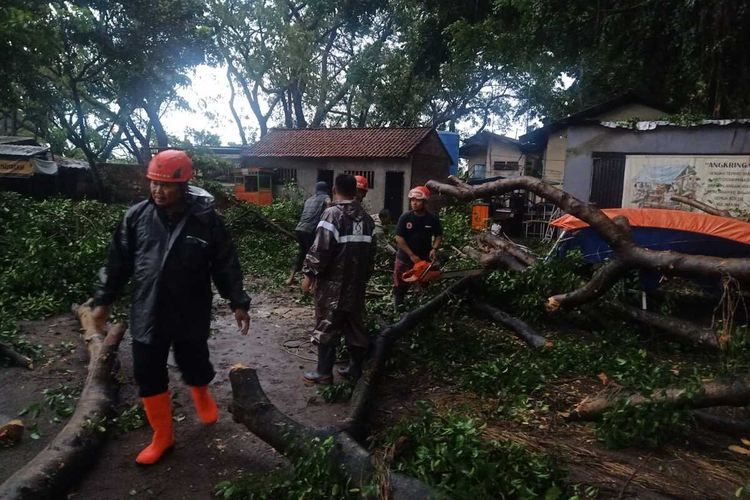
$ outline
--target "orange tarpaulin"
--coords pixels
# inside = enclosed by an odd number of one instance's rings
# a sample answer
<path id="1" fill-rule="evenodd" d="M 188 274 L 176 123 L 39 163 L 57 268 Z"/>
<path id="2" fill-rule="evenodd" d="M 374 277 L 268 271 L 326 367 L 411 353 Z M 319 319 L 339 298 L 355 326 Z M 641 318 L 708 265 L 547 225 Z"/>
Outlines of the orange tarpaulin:
<path id="1" fill-rule="evenodd" d="M 678 210 L 656 209 L 621 208 L 602 210 L 610 219 L 620 215 L 625 216 L 632 227 L 648 227 L 670 229 L 704 234 L 727 239 L 750 245 L 750 223 L 742 222 L 738 220 L 701 213 L 688 212 Z M 587 227 L 587 223 L 571 215 L 566 215 L 551 222 L 550 224 L 566 231 L 571 231 Z"/>

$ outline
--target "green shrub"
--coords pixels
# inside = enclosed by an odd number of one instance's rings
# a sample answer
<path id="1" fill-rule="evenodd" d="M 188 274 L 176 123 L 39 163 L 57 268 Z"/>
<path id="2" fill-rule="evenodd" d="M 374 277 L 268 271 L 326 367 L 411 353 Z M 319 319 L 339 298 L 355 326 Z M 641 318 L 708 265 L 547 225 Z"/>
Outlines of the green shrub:
<path id="1" fill-rule="evenodd" d="M 693 419 L 689 410 L 677 408 L 673 405 L 650 402 L 636 406 L 627 404 L 625 400 L 621 400 L 612 408 L 605 412 L 600 422 L 596 424 L 595 432 L 597 439 L 605 444 L 609 448 L 617 449 L 629 447 L 648 448 L 654 448 L 682 437 L 686 437 L 693 426 Z"/>
<path id="2" fill-rule="evenodd" d="M 572 252 L 565 257 L 539 261 L 533 266 L 522 272 L 504 270 L 492 272 L 485 280 L 490 300 L 495 303 L 504 304 L 503 308 L 515 316 L 531 320 L 541 319 L 545 315 L 544 304 L 549 296 L 573 290 L 581 286 L 582 282 L 580 276 L 584 266 L 580 253 Z"/>
<path id="3" fill-rule="evenodd" d="M 375 485 L 364 488 L 356 488 L 351 485 L 351 480 L 341 464 L 334 461 L 331 455 L 334 444 L 333 437 L 322 440 L 315 437 L 303 446 L 299 446 L 290 458 L 291 466 L 268 473 L 255 473 L 243 475 L 236 479 L 222 482 L 216 485 L 215 490 L 217 496 L 225 499 L 236 500 L 258 500 L 286 498 L 304 500 L 339 500 L 375 497 L 378 489 Z"/>
<path id="4" fill-rule="evenodd" d="M 531 452 L 513 442 L 486 441 L 483 436 L 484 425 L 475 419 L 454 413 L 439 414 L 430 408 L 423 405 L 423 413 L 420 418 L 397 425 L 389 434 L 387 440 L 391 443 L 406 441 L 392 465 L 392 469 L 415 477 L 434 487 L 449 498 L 464 499 L 495 498 L 559 498 L 563 495 L 564 473 L 557 469 L 552 458 L 542 454 Z"/>

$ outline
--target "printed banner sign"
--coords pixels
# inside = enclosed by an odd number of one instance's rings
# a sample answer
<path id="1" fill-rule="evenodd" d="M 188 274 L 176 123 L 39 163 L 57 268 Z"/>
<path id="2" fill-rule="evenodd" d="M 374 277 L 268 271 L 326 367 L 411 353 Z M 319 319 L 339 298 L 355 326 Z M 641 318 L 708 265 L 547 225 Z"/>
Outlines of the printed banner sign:
<path id="1" fill-rule="evenodd" d="M 10 160 L 0 159 L 0 176 L 27 177 L 31 176 L 33 172 L 33 168 L 32 163 L 28 160 Z"/>
<path id="2" fill-rule="evenodd" d="M 742 155 L 722 156 L 664 155 L 627 155 L 626 160 L 622 206 L 638 208 L 661 208 L 685 210 L 695 210 L 670 198 L 674 195 L 687 196 L 724 210 L 750 210 L 750 156 Z"/>

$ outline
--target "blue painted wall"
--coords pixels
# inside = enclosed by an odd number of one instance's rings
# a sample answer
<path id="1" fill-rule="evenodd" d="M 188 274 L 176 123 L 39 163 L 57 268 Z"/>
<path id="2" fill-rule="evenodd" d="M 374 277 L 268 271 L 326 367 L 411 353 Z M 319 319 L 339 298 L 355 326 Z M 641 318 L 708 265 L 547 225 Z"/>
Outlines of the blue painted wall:
<path id="1" fill-rule="evenodd" d="M 450 175 L 457 175 L 458 171 L 459 153 L 459 133 L 443 131 L 438 131 L 439 137 L 449 154 L 452 162 L 449 168 Z"/>

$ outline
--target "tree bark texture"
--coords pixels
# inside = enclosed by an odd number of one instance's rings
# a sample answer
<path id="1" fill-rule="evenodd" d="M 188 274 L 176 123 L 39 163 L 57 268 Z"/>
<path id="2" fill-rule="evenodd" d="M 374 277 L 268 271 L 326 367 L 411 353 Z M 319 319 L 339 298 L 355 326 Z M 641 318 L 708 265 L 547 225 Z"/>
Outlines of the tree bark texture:
<path id="1" fill-rule="evenodd" d="M 548 298 L 546 305 L 547 311 L 555 311 L 562 307 L 574 307 L 594 300 L 598 298 L 608 291 L 625 273 L 629 268 L 619 260 L 614 259 L 608 261 L 597 270 L 589 281 L 580 288 L 563 294 L 558 294 Z"/>
<path id="2" fill-rule="evenodd" d="M 530 347 L 538 348 L 545 347 L 547 345 L 547 339 L 525 322 L 506 313 L 486 303 L 475 300 L 472 303 L 472 307 L 478 311 L 489 317 L 494 321 L 511 330 L 515 333 L 517 337 L 526 343 Z"/>
<path id="3" fill-rule="evenodd" d="M 485 245 L 501 250 L 515 258 L 526 267 L 532 266 L 536 263 L 537 258 L 513 242 L 495 235 L 489 232 L 483 232 L 478 236 L 478 240 Z"/>
<path id="4" fill-rule="evenodd" d="M 744 406 L 750 403 L 750 374 L 736 377 L 712 380 L 704 383 L 699 391 L 694 394 L 688 394 L 687 389 L 674 387 L 657 390 L 649 397 L 638 393 L 601 395 L 585 399 L 570 412 L 569 418 L 575 420 L 593 420 L 600 417 L 602 413 L 611 408 L 619 401 L 623 400 L 629 405 L 639 405 L 649 402 L 664 403 L 674 405 L 675 407 L 696 409 L 720 406 Z"/>
<path id="5" fill-rule="evenodd" d="M 645 325 L 651 326 L 665 332 L 677 340 L 701 347 L 718 350 L 719 346 L 715 332 L 711 329 L 702 327 L 694 323 L 677 318 L 667 317 L 635 307 L 618 302 L 614 302 L 610 304 L 631 319 Z"/>
<path id="6" fill-rule="evenodd" d="M 313 429 L 303 425 L 286 416 L 272 404 L 262 389 L 255 370 L 242 366 L 234 366 L 229 374 L 233 395 L 231 410 L 234 421 L 245 425 L 248 429 L 283 455 L 288 456 L 294 453 L 304 453 L 305 443 L 315 437 L 322 438 L 333 437 L 334 445 L 331 459 L 343 465 L 350 476 L 354 485 L 361 486 L 374 483 L 380 472 L 374 464 L 371 455 L 346 432 L 340 429 Z M 388 497 L 394 499 L 426 499 L 434 496 L 433 490 L 417 479 L 397 473 L 385 472 L 385 481 L 389 488 Z"/>
<path id="7" fill-rule="evenodd" d="M 476 186 L 471 186 L 450 175 L 449 179 L 450 185 L 432 180 L 427 182 L 426 186 L 437 193 L 451 196 L 463 200 L 469 200 L 494 196 L 518 189 L 530 191 L 553 203 L 566 212 L 577 217 L 590 225 L 612 249 L 617 259 L 630 266 L 652 269 L 668 275 L 702 276 L 719 278 L 725 275 L 729 275 L 744 283 L 750 282 L 750 259 L 734 258 L 725 258 L 684 254 L 672 251 L 656 251 L 637 246 L 633 241 L 628 228 L 613 221 L 597 208 L 581 201 L 566 192 L 545 183 L 540 179 L 528 176 L 509 179 L 503 179 Z"/>
<path id="8" fill-rule="evenodd" d="M 94 329 L 90 306 L 84 304 L 77 309 L 76 313 L 84 330 L 83 339 L 87 345 L 90 358 L 87 378 L 74 413 L 66 425 L 45 449 L 0 485 L 0 499 L 25 499 L 58 498 L 87 471 L 106 435 L 96 428 L 106 425 L 106 419 L 112 414 L 117 395 L 117 385 L 112 374 L 117 362 L 117 350 L 127 327 L 120 323 L 110 326 L 106 336 Z"/>

